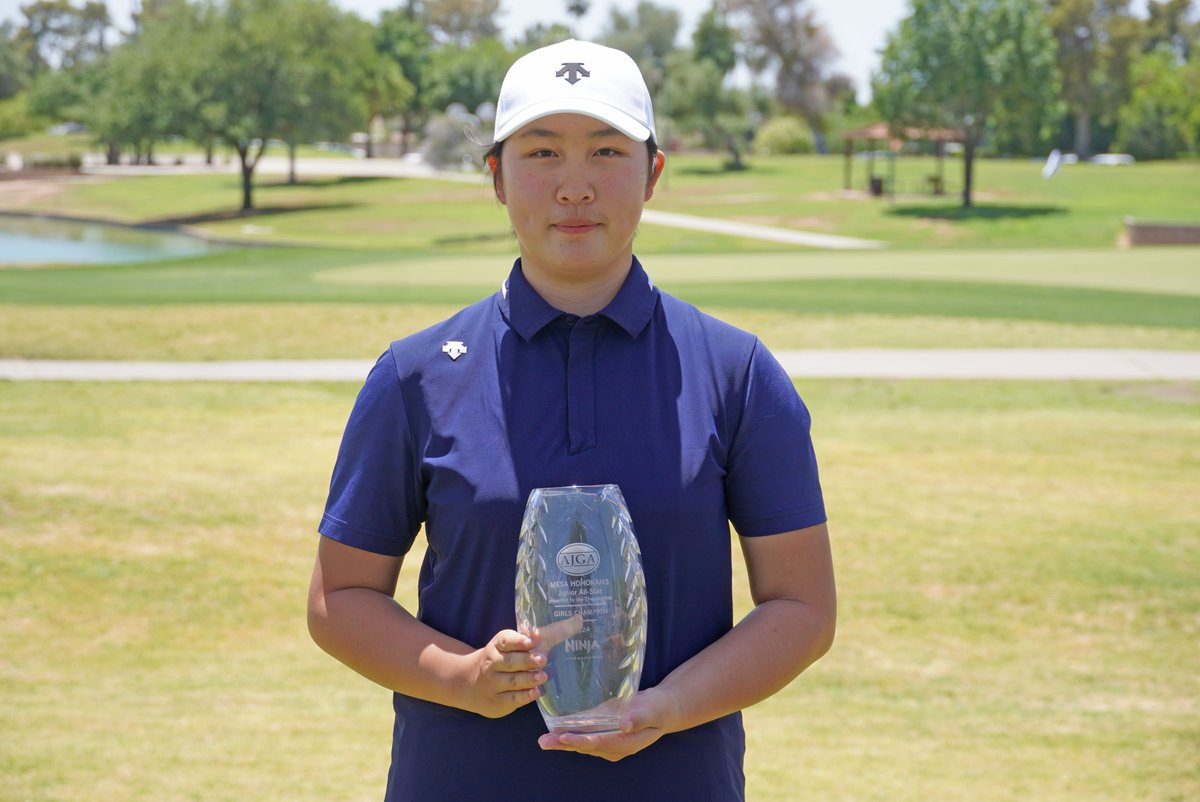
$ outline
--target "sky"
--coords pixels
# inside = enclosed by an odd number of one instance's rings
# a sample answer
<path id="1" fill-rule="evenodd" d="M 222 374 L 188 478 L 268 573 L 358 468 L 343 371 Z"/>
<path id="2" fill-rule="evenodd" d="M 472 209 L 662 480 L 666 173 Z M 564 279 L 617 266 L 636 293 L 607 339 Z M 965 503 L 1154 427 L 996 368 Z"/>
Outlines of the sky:
<path id="1" fill-rule="evenodd" d="M 907 0 L 809 0 L 810 6 L 830 33 L 841 54 L 833 69 L 848 75 L 854 80 L 861 101 L 869 98 L 870 72 L 878 66 L 878 51 L 882 48 L 887 33 L 897 27 L 907 8 Z M 567 22 L 566 0 L 501 0 L 500 24 L 506 37 L 514 38 L 536 22 Z M 637 0 L 592 0 L 591 7 L 576 32 L 582 38 L 595 37 L 604 29 L 614 7 L 629 13 L 637 4 Z M 681 34 L 689 37 L 699 18 L 713 0 L 655 0 L 657 5 L 678 9 L 682 17 Z M 333 0 L 337 5 L 367 19 L 376 20 L 381 10 L 401 5 L 400 0 Z M 139 0 L 106 0 L 110 13 L 119 28 L 128 28 L 130 9 Z M 24 0 L 0 0 L 0 20 L 9 19 L 16 21 L 22 19 L 19 8 Z"/>

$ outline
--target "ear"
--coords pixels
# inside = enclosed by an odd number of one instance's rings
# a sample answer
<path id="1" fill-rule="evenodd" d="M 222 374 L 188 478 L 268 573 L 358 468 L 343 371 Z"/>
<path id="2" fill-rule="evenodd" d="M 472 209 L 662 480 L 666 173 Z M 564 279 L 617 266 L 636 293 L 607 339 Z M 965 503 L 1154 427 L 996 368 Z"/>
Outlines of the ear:
<path id="1" fill-rule="evenodd" d="M 496 156 L 489 156 L 487 162 L 489 169 L 492 174 L 494 192 L 497 199 L 502 205 L 506 205 L 500 162 Z"/>
<path id="2" fill-rule="evenodd" d="M 653 195 L 654 189 L 658 181 L 662 174 L 665 164 L 665 153 L 661 149 L 656 152 L 652 169 L 645 195 L 645 201 L 649 201 Z"/>

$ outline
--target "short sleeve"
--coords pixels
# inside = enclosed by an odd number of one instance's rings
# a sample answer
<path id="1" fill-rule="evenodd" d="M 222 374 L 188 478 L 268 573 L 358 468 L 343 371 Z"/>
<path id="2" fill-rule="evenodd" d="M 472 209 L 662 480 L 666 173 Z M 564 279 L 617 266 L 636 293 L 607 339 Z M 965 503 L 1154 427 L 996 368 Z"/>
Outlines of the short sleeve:
<path id="1" fill-rule="evenodd" d="M 810 414 L 785 370 L 760 342 L 756 342 L 743 390 L 742 413 L 730 449 L 725 485 L 730 520 L 741 536 L 758 536 L 776 534 L 822 523 L 826 518 L 815 453 L 810 434 L 811 424 Z"/>
<path id="2" fill-rule="evenodd" d="M 357 398 L 345 430 L 333 472 L 326 507 L 318 529 L 321 534 L 349 546 L 391 556 L 401 556 L 407 552 L 420 528 L 424 507 L 418 485 L 412 438 L 394 358 L 389 350 L 381 356 L 369 374 Z"/>

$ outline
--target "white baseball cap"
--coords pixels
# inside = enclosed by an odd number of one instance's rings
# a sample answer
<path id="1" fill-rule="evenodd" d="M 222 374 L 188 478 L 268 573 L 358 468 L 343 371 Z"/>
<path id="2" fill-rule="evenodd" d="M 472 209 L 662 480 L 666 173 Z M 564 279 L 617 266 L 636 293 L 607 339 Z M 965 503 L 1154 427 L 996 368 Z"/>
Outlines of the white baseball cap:
<path id="1" fill-rule="evenodd" d="M 635 140 L 644 141 L 656 135 L 651 97 L 637 64 L 624 52 L 598 44 L 571 39 L 538 49 L 518 59 L 508 71 L 502 84 L 496 110 L 494 141 L 499 142 L 532 121 L 554 114 L 565 113 L 582 114 L 604 122 Z"/>

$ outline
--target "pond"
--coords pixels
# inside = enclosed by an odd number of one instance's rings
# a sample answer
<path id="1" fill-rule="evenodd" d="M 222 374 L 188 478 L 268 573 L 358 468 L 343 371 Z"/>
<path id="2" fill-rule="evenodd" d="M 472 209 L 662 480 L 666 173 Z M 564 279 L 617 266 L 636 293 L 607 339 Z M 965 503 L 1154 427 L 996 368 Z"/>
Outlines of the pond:
<path id="1" fill-rule="evenodd" d="M 0 215 L 0 265 L 125 263 L 187 256 L 224 250 L 230 247 L 177 233 L 145 230 L 116 225 Z"/>

